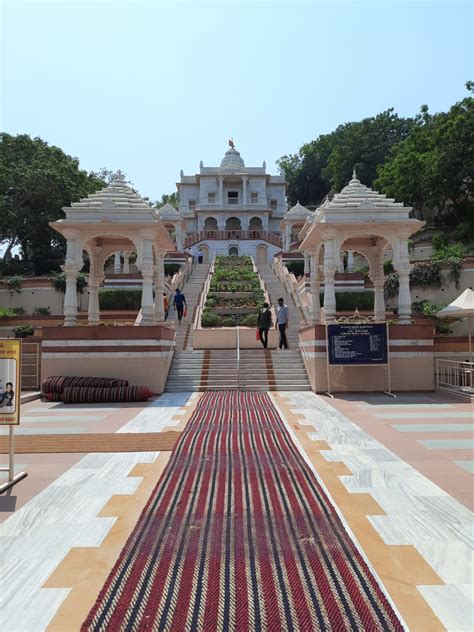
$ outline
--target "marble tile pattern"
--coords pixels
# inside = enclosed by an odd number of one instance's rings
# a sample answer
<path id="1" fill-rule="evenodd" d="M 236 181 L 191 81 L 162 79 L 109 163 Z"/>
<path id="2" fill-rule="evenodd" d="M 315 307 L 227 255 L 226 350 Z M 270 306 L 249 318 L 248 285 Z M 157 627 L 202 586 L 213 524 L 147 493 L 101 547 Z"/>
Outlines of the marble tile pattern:
<path id="1" fill-rule="evenodd" d="M 34 497 L 0 525 L 0 556 L 1 564 L 0 587 L 0 632 L 38 632 L 45 630 L 69 592 L 69 589 L 42 588 L 44 583 L 68 553 L 72 547 L 99 547 L 116 520 L 112 517 L 98 517 L 99 512 L 115 494 L 134 494 L 142 479 L 128 475 L 136 464 L 154 462 L 160 452 L 143 452 L 139 453 L 96 453 L 85 456 L 42 491 Z M 129 429 L 120 429 L 125 432 L 143 432 L 158 431 L 171 423 L 171 419 L 183 411 L 179 410 L 191 401 L 193 395 L 182 393 L 164 395 L 142 410 L 128 423 Z M 80 412 L 97 413 L 99 409 L 93 405 L 79 407 Z M 44 412 L 44 408 L 35 406 L 34 413 Z"/>
<path id="2" fill-rule="evenodd" d="M 376 440 L 322 398 L 312 393 L 288 392 L 282 394 L 298 416 L 300 425 L 308 424 L 308 432 L 312 439 L 326 441 L 332 450 L 320 452 L 329 461 L 343 462 L 353 474 L 338 477 L 350 493 L 370 493 L 387 515 L 369 517 L 371 523 L 387 544 L 413 545 L 446 584 L 435 586 L 418 586 L 419 590 L 447 630 L 454 632 L 474 629 L 474 525 L 473 514 L 469 509 Z M 395 412 L 397 406 L 395 402 L 391 407 Z"/>

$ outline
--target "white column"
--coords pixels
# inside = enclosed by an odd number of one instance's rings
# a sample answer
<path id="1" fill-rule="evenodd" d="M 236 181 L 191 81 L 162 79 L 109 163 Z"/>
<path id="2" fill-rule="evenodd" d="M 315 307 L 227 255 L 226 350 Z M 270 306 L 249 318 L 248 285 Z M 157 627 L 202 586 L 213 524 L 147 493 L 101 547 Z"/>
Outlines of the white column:
<path id="1" fill-rule="evenodd" d="M 99 288 L 102 281 L 100 277 L 93 276 L 89 276 L 88 284 L 89 288 L 88 322 L 89 325 L 95 325 L 99 324 L 100 320 L 99 293 Z"/>
<path id="2" fill-rule="evenodd" d="M 349 273 L 354 271 L 354 252 L 352 251 L 348 251 L 347 269 Z"/>
<path id="3" fill-rule="evenodd" d="M 411 295 L 409 281 L 410 270 L 408 244 L 408 239 L 400 239 L 400 253 L 397 270 L 399 278 L 398 312 L 400 324 L 411 324 Z"/>
<path id="4" fill-rule="evenodd" d="M 120 274 L 121 270 L 121 255 L 120 251 L 116 251 L 114 255 L 114 274 Z"/>
<path id="5" fill-rule="evenodd" d="M 153 285 L 153 278 L 154 272 L 152 239 L 145 238 L 143 241 L 143 254 L 141 260 L 142 290 L 142 299 L 141 304 L 142 316 L 141 325 L 153 325 L 154 323 Z"/>
<path id="6" fill-rule="evenodd" d="M 385 310 L 384 289 L 385 277 L 382 275 L 372 277 L 372 281 L 374 285 L 374 316 L 376 321 L 385 321 Z"/>
<path id="7" fill-rule="evenodd" d="M 154 279 L 155 295 L 155 308 L 154 310 L 156 323 L 162 323 L 164 320 L 164 314 L 163 295 L 165 290 L 164 275 L 164 257 L 162 253 L 159 253 L 157 257 L 157 262 Z"/>
<path id="8" fill-rule="evenodd" d="M 78 309 L 77 296 L 77 277 L 82 259 L 79 241 L 74 235 L 67 238 L 67 249 L 64 270 L 66 278 L 66 286 L 64 302 L 64 326 L 75 326 L 77 323 L 77 313 Z"/>
<path id="9" fill-rule="evenodd" d="M 339 252 L 338 263 L 338 270 L 336 270 L 340 273 L 344 273 L 344 251 L 340 250 Z"/>
<path id="10" fill-rule="evenodd" d="M 304 253 L 304 272 L 305 284 L 309 286 L 310 280 L 310 273 L 311 275 L 310 268 L 310 257 L 309 253 L 305 252 Z"/>
<path id="11" fill-rule="evenodd" d="M 335 273 L 336 269 L 335 262 L 335 248 L 334 239 L 327 239 L 324 240 L 324 281 L 325 285 L 324 298 L 324 309 L 326 322 L 332 322 L 335 320 L 336 312 L 335 279 Z"/>
<path id="12" fill-rule="evenodd" d="M 223 189 L 224 178 L 223 176 L 219 176 L 219 202 L 221 206 L 224 204 L 224 187 Z"/>
<path id="13" fill-rule="evenodd" d="M 248 205 L 247 196 L 247 185 L 248 177 L 246 176 L 242 176 L 243 193 L 243 197 L 242 204 L 246 205 L 247 203 Z"/>
<path id="14" fill-rule="evenodd" d="M 311 283 L 311 317 L 313 323 L 317 323 L 321 321 L 320 304 L 320 284 L 319 273 L 318 258 L 315 254 L 311 254 L 311 277 L 310 275 Z"/>
<path id="15" fill-rule="evenodd" d="M 130 252 L 125 251 L 123 254 L 124 259 L 123 272 L 123 273 L 128 274 L 130 273 L 130 266 L 129 262 Z"/>
<path id="16" fill-rule="evenodd" d="M 286 224 L 285 229 L 284 240 L 284 244 L 283 248 L 284 252 L 288 252 L 290 247 L 291 233 L 291 226 L 290 224 Z"/>
<path id="17" fill-rule="evenodd" d="M 178 252 L 182 252 L 183 250 L 182 228 L 181 224 L 176 224 L 175 230 L 176 232 L 176 247 Z"/>

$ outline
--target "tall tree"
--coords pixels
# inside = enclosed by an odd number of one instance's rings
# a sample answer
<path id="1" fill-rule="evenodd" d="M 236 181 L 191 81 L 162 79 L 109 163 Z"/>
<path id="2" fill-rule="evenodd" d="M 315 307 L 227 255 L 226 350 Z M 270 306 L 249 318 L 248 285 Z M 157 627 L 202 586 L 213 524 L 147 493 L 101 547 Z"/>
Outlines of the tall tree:
<path id="1" fill-rule="evenodd" d="M 174 192 L 170 194 L 163 194 L 160 201 L 155 201 L 154 205 L 157 209 L 168 203 L 172 206 L 177 209 L 179 208 L 179 192 Z"/>
<path id="2" fill-rule="evenodd" d="M 409 136 L 402 142 L 393 148 L 385 163 L 379 167 L 375 186 L 389 195 L 414 207 L 418 214 L 427 219 L 433 218 L 436 224 L 458 225 L 463 223 L 464 228 L 474 236 L 474 98 L 468 97 L 453 105 L 447 113 L 429 114 L 427 106 L 423 107 Z M 472 92 L 473 85 L 469 82 L 465 85 Z"/>
<path id="3" fill-rule="evenodd" d="M 64 240 L 49 227 L 49 222 L 65 217 L 61 208 L 105 186 L 105 182 L 96 176 L 80 169 L 78 159 L 67 155 L 60 148 L 50 145 L 41 139 L 23 135 L 13 136 L 2 132 L 0 136 L 0 243 L 7 246 L 7 253 L 16 245 L 20 246 L 23 257 L 33 263 L 35 275 L 47 273 L 64 255 Z"/>
<path id="4" fill-rule="evenodd" d="M 332 133 L 320 136 L 315 140 L 302 146 L 297 154 L 284 156 L 277 161 L 280 170 L 285 173 L 288 183 L 288 198 L 292 205 L 298 200 L 305 205 L 318 205 L 331 188 L 340 191 L 350 179 L 354 167 L 356 167 L 358 176 L 364 184 L 370 186 L 377 175 L 377 167 L 384 162 L 392 146 L 406 138 L 414 124 L 414 119 L 400 118 L 391 108 L 377 115 L 358 122 L 352 122 L 341 125 Z"/>

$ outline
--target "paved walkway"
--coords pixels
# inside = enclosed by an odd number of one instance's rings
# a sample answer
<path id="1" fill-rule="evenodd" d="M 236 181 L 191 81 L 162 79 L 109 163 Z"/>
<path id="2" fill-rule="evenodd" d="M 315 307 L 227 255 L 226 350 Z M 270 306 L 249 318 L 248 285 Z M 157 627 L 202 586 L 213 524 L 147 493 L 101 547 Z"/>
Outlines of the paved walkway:
<path id="1" fill-rule="evenodd" d="M 438 630 L 469 630 L 474 629 L 472 489 L 472 430 L 471 405 L 443 395 L 401 396 L 396 401 L 377 395 L 324 399 L 309 393 L 288 392 L 271 395 L 291 434 L 335 504 L 341 518 L 409 629 L 430 632 Z M 0 592 L 0 626 L 1 632 L 39 630 L 79 630 L 168 461 L 170 453 L 144 453 L 19 455 L 17 467 L 28 470 L 29 476 L 6 495 L 0 496 L 2 581 Z M 183 430 L 198 400 L 198 394 L 175 393 L 162 396 L 147 406 L 121 405 L 109 409 L 97 405 L 67 406 L 34 401 L 24 406 L 21 430 L 46 432 L 82 428 L 84 432 L 160 432 L 166 429 Z"/>

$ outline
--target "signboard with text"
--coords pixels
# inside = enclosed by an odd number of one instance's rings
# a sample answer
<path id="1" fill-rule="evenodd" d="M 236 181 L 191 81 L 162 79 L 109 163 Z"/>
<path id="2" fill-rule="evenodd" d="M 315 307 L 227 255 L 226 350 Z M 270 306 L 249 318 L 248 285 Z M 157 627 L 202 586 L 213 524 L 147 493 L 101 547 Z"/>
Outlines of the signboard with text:
<path id="1" fill-rule="evenodd" d="M 375 323 L 363 324 L 349 323 L 347 324 L 331 324 L 327 326 L 328 361 L 330 365 L 386 365 L 388 361 L 388 339 L 386 323 Z"/>
<path id="2" fill-rule="evenodd" d="M 18 425 L 20 420 L 20 398 L 21 390 L 20 375 L 21 353 L 21 340 L 17 339 L 0 339 L 0 425 Z"/>

